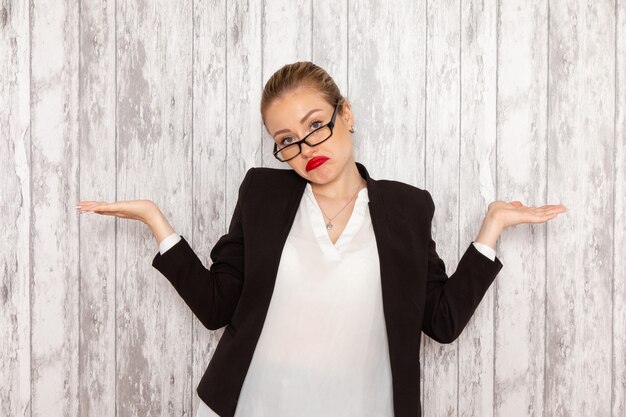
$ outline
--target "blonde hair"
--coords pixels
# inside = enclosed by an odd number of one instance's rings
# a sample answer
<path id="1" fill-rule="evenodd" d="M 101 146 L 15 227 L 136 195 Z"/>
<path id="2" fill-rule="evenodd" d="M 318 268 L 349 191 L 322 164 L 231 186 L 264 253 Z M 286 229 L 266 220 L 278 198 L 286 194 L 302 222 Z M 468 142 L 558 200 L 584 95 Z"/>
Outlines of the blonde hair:
<path id="1" fill-rule="evenodd" d="M 339 115 L 343 113 L 343 104 L 345 100 L 336 84 L 332 78 L 324 69 L 309 61 L 300 61 L 285 65 L 275 72 L 266 83 L 263 90 L 260 106 L 261 115 L 265 126 L 265 113 L 269 105 L 277 99 L 281 98 L 290 93 L 303 88 L 310 88 L 318 92 L 330 106 L 334 107 L 338 102 L 342 105 L 338 110 Z"/>

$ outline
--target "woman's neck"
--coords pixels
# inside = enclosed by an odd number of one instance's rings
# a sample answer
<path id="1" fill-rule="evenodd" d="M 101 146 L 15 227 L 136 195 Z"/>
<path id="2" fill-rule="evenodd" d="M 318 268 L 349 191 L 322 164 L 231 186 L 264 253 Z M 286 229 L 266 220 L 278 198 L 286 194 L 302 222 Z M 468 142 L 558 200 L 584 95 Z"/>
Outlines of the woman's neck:
<path id="1" fill-rule="evenodd" d="M 352 164 L 348 164 L 342 173 L 332 182 L 325 184 L 317 184 L 310 182 L 313 193 L 317 196 L 327 199 L 339 201 L 344 201 L 352 198 L 358 191 L 367 186 L 366 180 L 361 176 L 355 163 L 353 161 Z"/>

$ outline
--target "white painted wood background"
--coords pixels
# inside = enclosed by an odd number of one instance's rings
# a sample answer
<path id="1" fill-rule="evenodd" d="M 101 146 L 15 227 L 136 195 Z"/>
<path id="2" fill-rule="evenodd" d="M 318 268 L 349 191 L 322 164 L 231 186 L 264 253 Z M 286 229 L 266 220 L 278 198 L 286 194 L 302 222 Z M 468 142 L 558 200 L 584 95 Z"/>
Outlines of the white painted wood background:
<path id="1" fill-rule="evenodd" d="M 199 401 L 195 389 L 224 329 L 207 331 L 150 262 L 159 249 L 148 228 L 139 222 L 102 216 L 80 216 L 74 207 L 79 200 L 153 199 L 209 266 L 209 251 L 228 226 L 240 180 L 251 165 L 289 168 L 274 159 L 260 119 L 259 102 L 263 84 L 278 67 L 297 60 L 312 60 L 328 70 L 354 107 L 356 160 L 364 163 L 374 178 L 398 179 L 430 190 L 436 203 L 434 235 L 450 273 L 477 232 L 489 201 L 518 199 L 528 205 L 565 204 L 570 211 L 543 225 L 521 225 L 504 231 L 496 250 L 504 266 L 459 340 L 443 346 L 423 335 L 423 416 L 626 416 L 626 5 L 624 1 L 353 1 L 136 1 L 0 1 L 0 171 L 1 176 L 0 403 L 0 416 L 178 416 L 194 414 Z"/>

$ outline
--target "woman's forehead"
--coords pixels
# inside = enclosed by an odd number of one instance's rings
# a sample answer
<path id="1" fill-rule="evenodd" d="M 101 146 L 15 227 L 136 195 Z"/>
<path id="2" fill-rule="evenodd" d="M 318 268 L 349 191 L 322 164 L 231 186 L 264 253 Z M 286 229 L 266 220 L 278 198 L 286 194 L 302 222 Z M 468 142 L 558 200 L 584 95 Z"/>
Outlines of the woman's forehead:
<path id="1" fill-rule="evenodd" d="M 310 88 L 304 88 L 288 93 L 284 96 L 275 100 L 269 107 L 269 109 L 275 108 L 279 108 L 283 110 L 288 109 L 300 110 L 304 107 L 307 107 L 311 105 L 328 106 L 323 96 L 318 92 Z"/>
<path id="2" fill-rule="evenodd" d="M 269 130 L 273 128 L 280 129 L 288 126 L 277 126 L 278 124 L 291 123 L 296 123 L 300 122 L 302 117 L 309 113 L 313 110 L 318 109 L 324 111 L 331 109 L 329 105 L 320 94 L 313 92 L 301 92 L 297 93 L 292 93 L 273 102 L 267 109 L 265 117 Z"/>

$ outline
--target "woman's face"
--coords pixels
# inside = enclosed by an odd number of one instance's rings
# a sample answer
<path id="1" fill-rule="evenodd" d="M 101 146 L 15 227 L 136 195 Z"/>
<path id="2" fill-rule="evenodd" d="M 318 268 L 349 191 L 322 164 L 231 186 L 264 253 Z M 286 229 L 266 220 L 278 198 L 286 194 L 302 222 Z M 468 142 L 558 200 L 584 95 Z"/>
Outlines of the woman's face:
<path id="1" fill-rule="evenodd" d="M 295 91 L 273 102 L 267 107 L 265 117 L 265 127 L 279 148 L 302 139 L 310 132 L 328 123 L 332 118 L 334 107 L 327 103 L 321 95 L 311 88 L 302 88 Z M 294 158 L 286 162 L 300 175 L 309 181 L 320 184 L 325 184 L 337 178 L 349 162 L 354 162 L 351 135 L 349 131 L 353 123 L 353 115 L 348 102 L 338 108 L 331 137 L 318 145 L 311 147 L 304 143 L 302 145 L 302 152 Z M 329 158 L 323 163 L 313 168 L 309 162 L 315 157 L 322 157 Z"/>

